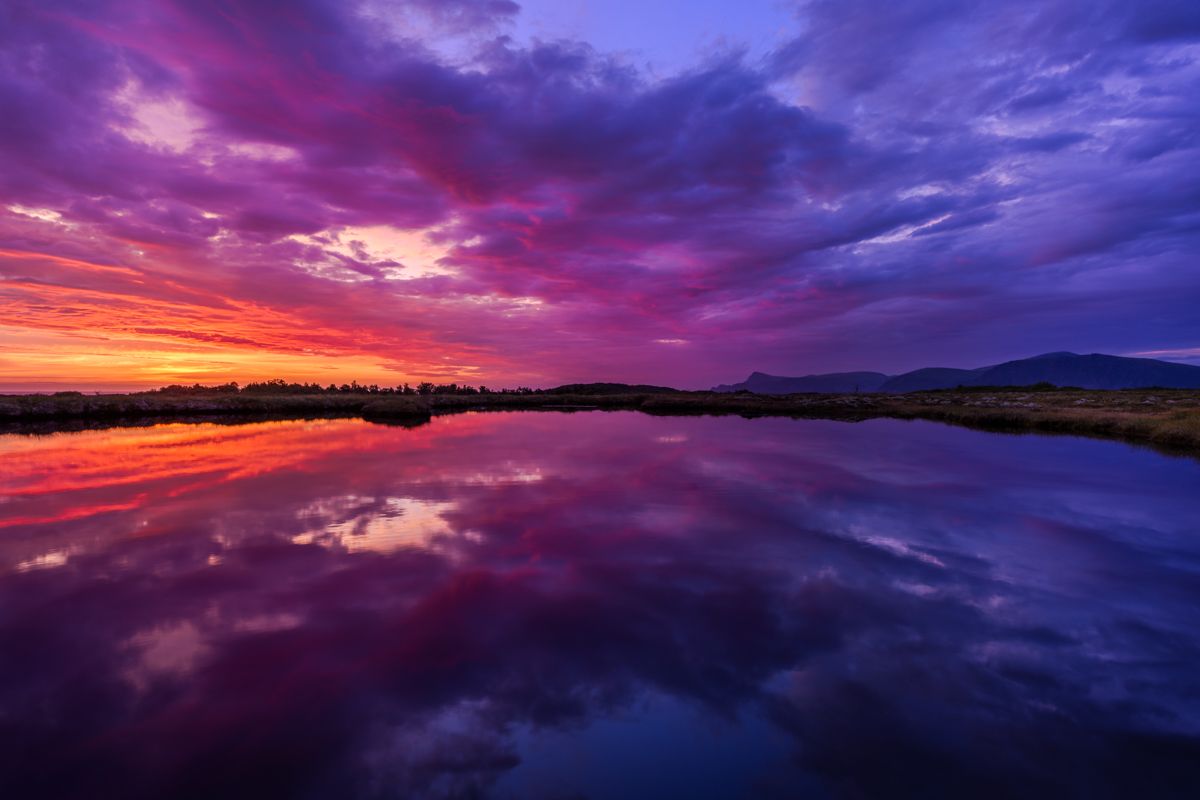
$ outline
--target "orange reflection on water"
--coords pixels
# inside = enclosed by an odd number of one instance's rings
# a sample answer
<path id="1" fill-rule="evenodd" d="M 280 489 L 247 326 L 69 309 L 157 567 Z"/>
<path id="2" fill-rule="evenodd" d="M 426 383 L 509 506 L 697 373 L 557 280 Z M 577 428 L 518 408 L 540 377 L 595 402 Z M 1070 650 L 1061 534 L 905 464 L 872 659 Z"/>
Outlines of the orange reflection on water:
<path id="1" fill-rule="evenodd" d="M 495 415 L 461 415 L 450 425 L 437 422 L 414 429 L 377 426 L 358 419 L 288 420 L 233 425 L 176 423 L 48 435 L 0 437 L 0 544 L 0 563 L 28 569 L 113 538 L 155 535 L 214 518 L 228 511 L 274 505 L 293 510 L 301 541 L 334 544 L 351 549 L 392 549 L 449 532 L 442 518 L 452 503 L 391 495 L 398 487 L 450 480 L 468 483 L 505 478 L 502 474 L 481 476 L 468 451 L 459 459 L 440 448 L 449 441 L 476 436 L 501 422 Z M 513 480 L 527 481 L 537 474 L 512 465 Z"/>
<path id="2" fill-rule="evenodd" d="M 242 426 L 172 424 L 77 434 L 59 434 L 46 438 L 5 438 L 0 455 L 4 468 L 0 475 L 0 494 L 7 499 L 0 527 L 53 522 L 138 506 L 151 497 L 176 496 L 201 487 L 282 469 L 298 469 L 332 451 L 365 444 L 350 420 L 325 420 L 308 422 L 273 422 Z M 298 425 L 307 433 L 296 437 Z M 53 500 L 49 505 L 39 502 L 44 498 Z"/>
<path id="3" fill-rule="evenodd" d="M 427 449 L 438 432 L 431 426 L 421 430 L 381 429 L 350 418 L 302 421 L 275 421 L 233 426 L 177 423 L 149 427 L 57 434 L 47 437 L 3 437 L 0 441 L 0 492 L 3 502 L 0 528 L 72 520 L 116 510 L 128 510 L 170 497 L 179 497 L 216 485 L 284 471 L 299 473 L 324 472 L 346 457 L 362 458 L 369 453 Z"/>

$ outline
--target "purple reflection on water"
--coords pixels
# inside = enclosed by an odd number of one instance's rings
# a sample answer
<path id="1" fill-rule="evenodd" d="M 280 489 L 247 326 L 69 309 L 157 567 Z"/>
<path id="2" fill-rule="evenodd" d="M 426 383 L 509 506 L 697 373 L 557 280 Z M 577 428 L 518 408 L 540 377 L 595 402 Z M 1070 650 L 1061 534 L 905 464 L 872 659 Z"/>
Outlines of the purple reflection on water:
<path id="1" fill-rule="evenodd" d="M 600 413 L 458 414 L 412 430 L 344 420 L 158 426 L 0 440 L 0 797 L 528 797 L 1197 796 L 1200 776 L 1200 464 L 1108 441 L 987 434 L 923 423 L 672 418 Z"/>

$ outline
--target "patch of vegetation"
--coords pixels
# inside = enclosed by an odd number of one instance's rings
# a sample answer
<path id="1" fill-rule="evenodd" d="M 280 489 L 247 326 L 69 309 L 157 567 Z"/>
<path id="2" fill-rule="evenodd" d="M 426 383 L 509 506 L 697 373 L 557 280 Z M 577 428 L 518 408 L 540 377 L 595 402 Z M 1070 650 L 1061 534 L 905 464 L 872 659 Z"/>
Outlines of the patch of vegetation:
<path id="1" fill-rule="evenodd" d="M 728 393 L 675 391 L 663 387 L 610 384 L 579 384 L 543 391 L 528 390 L 487 391 L 469 386 L 421 384 L 410 392 L 376 392 L 367 387 L 309 393 L 293 391 L 294 384 L 269 382 L 245 387 L 199 391 L 190 388 L 123 395 L 83 395 L 78 393 L 0 396 L 0 424 L 20 430 L 22 425 L 44 428 L 46 421 L 66 420 L 110 421 L 142 418 L 264 415 L 303 417 L 356 415 L 376 421 L 418 425 L 437 414 L 469 410 L 542 410 L 629 409 L 655 414 L 686 414 L 805 417 L 855 421 L 878 417 L 932 420 L 997 431 L 1064 433 L 1122 439 L 1200 456 L 1200 390 L 1079 390 L 1037 387 L 1014 387 L 891 394 L 818 394 L 760 395 L 746 392 Z"/>
<path id="2" fill-rule="evenodd" d="M 322 385 L 318 383 L 305 383 L 289 382 L 282 379 L 272 379 L 240 385 L 236 382 L 209 386 L 198 384 L 187 386 L 175 384 L 134 394 L 164 394 L 178 396 L 249 395 L 383 395 L 387 396 L 444 395 L 512 394 L 527 394 L 536 391 L 527 387 L 493 390 L 487 387 L 453 383 L 443 384 L 423 382 L 413 386 L 408 383 L 393 386 L 381 386 L 377 384 L 359 384 L 356 380 L 350 383 Z"/>
<path id="3" fill-rule="evenodd" d="M 426 397 L 416 396 L 401 396 L 380 400 L 373 400 L 363 405 L 361 412 L 362 416 L 367 419 L 397 419 L 426 421 L 430 419 L 432 415 L 430 404 Z"/>

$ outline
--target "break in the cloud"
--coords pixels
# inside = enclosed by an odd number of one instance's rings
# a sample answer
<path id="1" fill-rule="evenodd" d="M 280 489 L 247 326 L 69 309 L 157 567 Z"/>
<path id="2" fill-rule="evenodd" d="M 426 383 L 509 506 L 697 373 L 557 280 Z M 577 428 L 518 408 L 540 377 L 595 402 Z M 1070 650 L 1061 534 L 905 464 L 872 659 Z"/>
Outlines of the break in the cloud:
<path id="1" fill-rule="evenodd" d="M 680 42 L 664 40 L 662 54 L 597 49 L 577 27 L 561 40 L 512 0 L 250 2 L 16 0 L 0 7 L 0 376 L 9 386 L 59 380 L 98 386 L 287 375 L 294 378 L 547 383 L 601 378 L 701 386 L 758 369 L 780 372 L 974 363 L 1046 350 L 1194 353 L 1200 333 L 1195 256 L 1200 247 L 1200 11 L 1190 2 L 811 2 L 796 4 L 781 32 L 776 11 L 738 3 L 739 31 L 763 30 L 757 41 L 713 43 L 709 56 L 680 64 Z M 616 5 L 633 31 L 642 4 Z M 597 40 L 613 41 L 611 21 Z"/>

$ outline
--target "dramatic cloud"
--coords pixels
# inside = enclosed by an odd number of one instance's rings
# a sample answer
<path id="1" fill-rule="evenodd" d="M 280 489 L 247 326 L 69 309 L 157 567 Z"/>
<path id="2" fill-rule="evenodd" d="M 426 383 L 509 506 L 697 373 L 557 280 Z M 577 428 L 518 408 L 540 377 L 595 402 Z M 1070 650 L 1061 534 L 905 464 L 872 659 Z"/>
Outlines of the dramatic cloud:
<path id="1" fill-rule="evenodd" d="M 97 384 L 261 377 L 538 383 L 606 379 L 709 385 L 757 369 L 786 373 L 845 367 L 894 370 L 936 362 L 965 365 L 1048 350 L 1190 353 L 1195 350 L 1200 206 L 1200 17 L 1186 2 L 809 2 L 794 7 L 793 29 L 765 55 L 727 48 L 671 70 L 645 70 L 629 55 L 598 51 L 584 41 L 518 36 L 523 11 L 511 0 L 112 2 L 14 0 L 0 8 L 0 378 L 10 385 L 57 379 Z"/>

